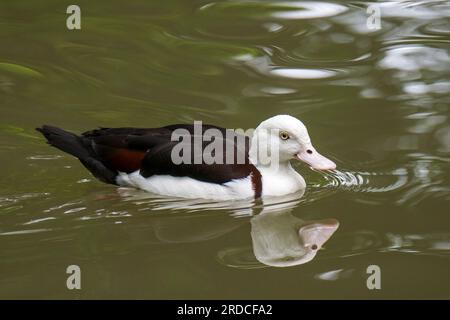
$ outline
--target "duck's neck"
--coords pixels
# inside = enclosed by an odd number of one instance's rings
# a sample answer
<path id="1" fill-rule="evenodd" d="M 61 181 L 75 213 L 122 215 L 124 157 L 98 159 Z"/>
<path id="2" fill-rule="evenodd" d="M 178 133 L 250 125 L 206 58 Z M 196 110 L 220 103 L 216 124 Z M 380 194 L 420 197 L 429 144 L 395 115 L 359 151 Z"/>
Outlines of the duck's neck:
<path id="1" fill-rule="evenodd" d="M 281 162 L 278 166 L 270 166 L 257 164 L 255 165 L 262 177 L 262 196 L 281 196 L 295 192 L 306 187 L 305 181 L 301 175 L 293 169 L 289 161 L 285 162 Z"/>
<path id="2" fill-rule="evenodd" d="M 269 175 L 273 176 L 274 175 L 278 176 L 293 175 L 293 174 L 298 175 L 298 173 L 294 170 L 289 161 L 285 161 L 287 162 L 282 162 L 277 165 L 263 165 L 256 163 L 255 166 L 260 172 L 262 176 L 266 176 Z"/>
<path id="3" fill-rule="evenodd" d="M 295 171 L 292 167 L 289 160 L 284 160 L 280 159 L 278 162 L 273 164 L 261 161 L 258 161 L 259 159 L 256 148 L 252 148 L 251 145 L 249 152 L 249 160 L 258 170 L 261 174 L 262 178 L 262 196 L 280 196 L 292 193 L 305 188 L 306 184 L 302 176 Z"/>

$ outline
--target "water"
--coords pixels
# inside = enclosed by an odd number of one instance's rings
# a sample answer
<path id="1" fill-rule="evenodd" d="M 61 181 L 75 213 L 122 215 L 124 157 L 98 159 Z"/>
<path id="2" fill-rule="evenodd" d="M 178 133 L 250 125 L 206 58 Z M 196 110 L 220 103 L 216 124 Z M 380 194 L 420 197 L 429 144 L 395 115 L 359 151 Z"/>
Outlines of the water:
<path id="1" fill-rule="evenodd" d="M 450 84 L 450 3 L 446 1 L 381 1 L 381 30 L 367 28 L 367 2 L 235 1 L 146 1 L 133 3 L 77 1 L 82 10 L 82 30 L 66 30 L 66 7 L 58 1 L 48 0 L 30 4 L 29 0 L 0 3 L 0 163 L 2 170 L 0 192 L 0 298 L 370 298 L 450 298 L 450 255 L 449 181 L 450 125 L 448 115 Z M 106 185 L 94 180 L 78 161 L 46 145 L 34 128 L 45 123 L 79 132 L 100 126 L 125 126 L 152 127 L 197 120 L 232 128 L 252 128 L 271 115 L 288 113 L 304 121 L 318 150 L 338 164 L 336 173 L 318 173 L 296 163 L 295 167 L 307 179 L 307 192 L 269 203 L 196 201 L 165 198 Z M 304 225 L 316 239 L 329 239 L 311 260 L 306 258 L 294 235 Z M 82 291 L 66 289 L 66 267 L 75 264 L 82 269 Z M 381 268 L 381 290 L 367 290 L 367 266 L 375 264 Z M 270 266 L 270 257 L 277 255 L 280 261 L 295 262 L 289 267 Z M 334 234 L 324 234 L 317 224 L 335 224 Z M 258 244 L 269 239 L 267 252 Z"/>

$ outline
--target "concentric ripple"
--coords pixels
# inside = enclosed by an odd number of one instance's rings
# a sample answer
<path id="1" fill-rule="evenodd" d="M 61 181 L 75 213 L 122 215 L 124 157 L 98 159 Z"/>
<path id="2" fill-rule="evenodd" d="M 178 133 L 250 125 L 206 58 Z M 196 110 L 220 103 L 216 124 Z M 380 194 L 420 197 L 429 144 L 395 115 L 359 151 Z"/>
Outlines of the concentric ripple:
<path id="1" fill-rule="evenodd" d="M 232 11 L 234 14 L 243 15 L 255 18 L 266 19 L 269 17 L 280 19 L 296 20 L 307 19 L 322 18 L 335 16 L 348 10 L 348 8 L 339 4 L 323 2 L 304 1 L 276 2 L 241 1 L 226 1 L 224 2 L 216 2 L 210 3 L 201 7 L 200 10 L 209 14 L 230 14 Z"/>
<path id="2" fill-rule="evenodd" d="M 330 187 L 331 186 L 337 188 L 351 190 L 357 192 L 381 193 L 395 190 L 400 188 L 405 185 L 408 181 L 407 171 L 404 169 L 399 169 L 386 173 L 366 172 L 344 171 L 335 170 L 335 171 L 325 174 L 324 177 Z"/>

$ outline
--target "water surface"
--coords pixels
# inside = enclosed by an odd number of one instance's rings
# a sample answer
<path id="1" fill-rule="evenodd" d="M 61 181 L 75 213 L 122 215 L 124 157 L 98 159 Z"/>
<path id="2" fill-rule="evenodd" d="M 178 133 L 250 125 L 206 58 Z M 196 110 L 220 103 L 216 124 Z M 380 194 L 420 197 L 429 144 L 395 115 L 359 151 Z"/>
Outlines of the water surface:
<path id="1" fill-rule="evenodd" d="M 317 298 L 450 298 L 450 174 L 450 126 L 449 117 L 450 67 L 450 4 L 446 1 L 377 1 L 381 11 L 381 30 L 370 30 L 367 25 L 367 1 L 181 1 L 102 2 L 76 1 L 82 11 L 82 30 L 69 31 L 66 27 L 66 7 L 59 0 L 1 2 L 0 7 L 0 210 L 0 298 L 285 298 L 294 299 Z M 97 127 L 153 127 L 197 120 L 232 128 L 252 128 L 269 116 L 285 113 L 298 117 L 307 125 L 316 148 L 339 165 L 336 173 L 318 173 L 300 164 L 294 164 L 308 182 L 306 193 L 267 203 L 197 201 L 165 198 L 127 189 L 120 189 L 95 181 L 76 159 L 46 145 L 34 128 L 45 123 L 80 132 Z M 302 226 L 317 223 L 339 225 L 313 259 L 305 259 L 294 235 Z M 66 289 L 66 267 L 75 264 L 82 268 L 82 290 Z M 372 263 L 381 267 L 382 290 L 367 290 L 367 268 Z M 288 267 L 273 266 L 267 257 L 277 255 L 283 261 L 302 262 Z M 259 244 L 267 239 L 275 239 L 265 252 Z"/>

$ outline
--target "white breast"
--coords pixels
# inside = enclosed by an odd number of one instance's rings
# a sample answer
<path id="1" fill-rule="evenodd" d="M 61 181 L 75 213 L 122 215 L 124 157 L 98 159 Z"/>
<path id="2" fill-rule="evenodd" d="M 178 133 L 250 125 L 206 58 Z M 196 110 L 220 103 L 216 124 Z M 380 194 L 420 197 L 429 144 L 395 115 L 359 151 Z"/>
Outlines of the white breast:
<path id="1" fill-rule="evenodd" d="M 168 175 L 156 175 L 146 178 L 140 175 L 139 170 L 129 174 L 121 172 L 116 178 L 117 183 L 121 186 L 130 186 L 154 193 L 167 196 L 189 198 L 199 198 L 219 200 L 229 200 L 251 198 L 255 196 L 253 191 L 250 177 L 233 180 L 224 184 L 218 184 L 205 182 L 187 177 L 175 177 Z"/>
<path id="2" fill-rule="evenodd" d="M 292 176 L 268 175 L 263 175 L 262 179 L 263 185 L 262 192 L 262 196 L 281 196 L 293 193 L 305 188 L 306 184 L 302 176 L 295 172 Z"/>

